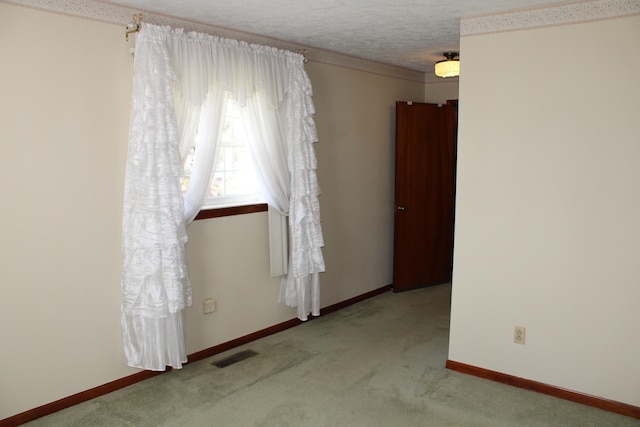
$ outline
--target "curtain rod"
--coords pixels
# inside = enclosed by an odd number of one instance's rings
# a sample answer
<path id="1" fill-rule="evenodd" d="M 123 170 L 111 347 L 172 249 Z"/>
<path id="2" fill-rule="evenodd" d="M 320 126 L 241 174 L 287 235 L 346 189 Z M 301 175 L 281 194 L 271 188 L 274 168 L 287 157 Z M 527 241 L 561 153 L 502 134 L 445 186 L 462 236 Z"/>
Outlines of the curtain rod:
<path id="1" fill-rule="evenodd" d="M 132 16 L 132 21 L 126 27 L 125 40 L 128 41 L 129 34 L 136 33 L 140 31 L 142 27 L 142 15 L 143 14 L 139 13 Z M 307 49 L 297 49 L 297 53 L 303 56 L 303 62 L 306 63 L 308 62 L 307 53 Z"/>

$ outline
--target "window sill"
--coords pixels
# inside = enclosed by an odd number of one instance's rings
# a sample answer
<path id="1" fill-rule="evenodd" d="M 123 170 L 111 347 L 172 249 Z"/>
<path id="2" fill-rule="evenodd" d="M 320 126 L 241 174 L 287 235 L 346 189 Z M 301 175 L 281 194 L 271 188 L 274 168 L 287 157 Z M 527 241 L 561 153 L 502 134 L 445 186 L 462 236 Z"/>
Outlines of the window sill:
<path id="1" fill-rule="evenodd" d="M 264 212 L 268 211 L 268 205 L 265 203 L 261 203 L 259 204 L 255 204 L 239 206 L 216 208 L 204 209 L 200 211 L 194 220 L 198 220 L 245 214 L 251 213 Z"/>

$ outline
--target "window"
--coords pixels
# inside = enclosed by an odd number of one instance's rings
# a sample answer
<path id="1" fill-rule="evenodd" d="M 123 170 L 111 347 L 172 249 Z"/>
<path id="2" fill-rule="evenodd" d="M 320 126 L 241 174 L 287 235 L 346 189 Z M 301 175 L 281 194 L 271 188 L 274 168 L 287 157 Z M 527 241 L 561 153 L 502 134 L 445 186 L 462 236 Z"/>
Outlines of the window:
<path id="1" fill-rule="evenodd" d="M 227 102 L 225 121 L 223 125 L 221 145 L 216 165 L 206 201 L 202 210 L 266 203 L 261 194 L 246 141 L 247 136 L 244 127 L 239 106 L 232 99 Z M 182 188 L 184 194 L 189 182 L 195 146 L 185 161 Z"/>

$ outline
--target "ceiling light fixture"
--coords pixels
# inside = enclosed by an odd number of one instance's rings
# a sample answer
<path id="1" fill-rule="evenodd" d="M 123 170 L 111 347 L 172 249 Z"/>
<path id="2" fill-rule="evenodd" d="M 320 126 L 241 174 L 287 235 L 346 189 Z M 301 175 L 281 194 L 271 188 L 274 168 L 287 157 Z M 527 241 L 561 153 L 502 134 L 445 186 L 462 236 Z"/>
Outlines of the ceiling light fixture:
<path id="1" fill-rule="evenodd" d="M 440 61 L 435 64 L 435 75 L 442 78 L 455 77 L 459 76 L 460 72 L 460 63 L 459 59 L 455 59 L 460 55 L 456 52 L 445 52 L 443 55 L 448 59 Z"/>

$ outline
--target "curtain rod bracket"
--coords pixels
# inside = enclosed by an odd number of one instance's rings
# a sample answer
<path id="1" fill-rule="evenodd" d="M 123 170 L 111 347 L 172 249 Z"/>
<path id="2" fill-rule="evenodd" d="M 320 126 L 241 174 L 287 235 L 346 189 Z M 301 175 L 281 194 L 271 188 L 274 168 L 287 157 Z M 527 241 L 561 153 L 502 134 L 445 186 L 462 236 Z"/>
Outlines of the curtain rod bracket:
<path id="1" fill-rule="evenodd" d="M 306 63 L 308 62 L 307 53 L 307 49 L 299 49 L 298 48 L 297 53 L 303 56 L 303 62 Z"/>
<path id="2" fill-rule="evenodd" d="M 128 40 L 129 34 L 138 32 L 141 30 L 142 20 L 142 14 L 138 13 L 133 15 L 133 20 L 126 27 L 125 39 L 128 43 Z"/>

